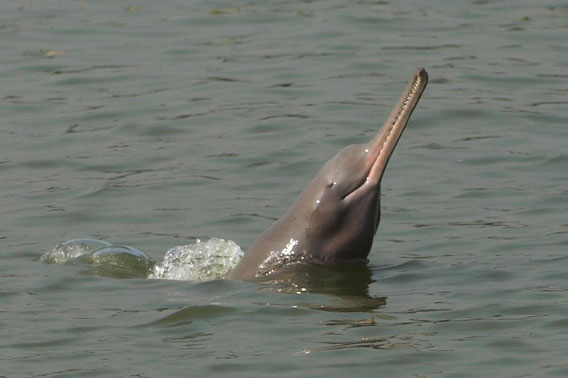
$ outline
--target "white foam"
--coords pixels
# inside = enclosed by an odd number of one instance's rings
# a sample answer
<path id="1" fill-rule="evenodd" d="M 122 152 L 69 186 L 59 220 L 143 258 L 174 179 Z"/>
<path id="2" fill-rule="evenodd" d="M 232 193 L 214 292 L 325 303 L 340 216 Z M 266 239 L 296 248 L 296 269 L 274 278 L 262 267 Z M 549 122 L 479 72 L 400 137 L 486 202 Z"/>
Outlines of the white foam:
<path id="1" fill-rule="evenodd" d="M 230 240 L 226 241 L 223 239 L 213 238 L 203 242 L 198 239 L 195 244 L 180 246 L 175 247 L 167 251 L 162 262 L 157 263 L 152 270 L 148 278 L 157 279 L 186 280 L 199 281 L 221 279 L 234 268 L 243 255 L 242 251 L 236 243 Z"/>

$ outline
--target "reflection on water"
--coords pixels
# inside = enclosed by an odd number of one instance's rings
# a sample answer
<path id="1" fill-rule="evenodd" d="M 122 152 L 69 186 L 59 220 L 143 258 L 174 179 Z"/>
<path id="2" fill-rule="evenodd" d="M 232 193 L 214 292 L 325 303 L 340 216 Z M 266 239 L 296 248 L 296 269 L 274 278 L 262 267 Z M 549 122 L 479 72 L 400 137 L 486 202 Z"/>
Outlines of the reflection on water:
<path id="1" fill-rule="evenodd" d="M 258 279 L 264 291 L 272 291 L 280 293 L 299 295 L 297 306 L 323 311 L 336 312 L 366 312 L 374 310 L 386 304 L 386 297 L 374 297 L 369 295 L 369 286 L 373 281 L 372 274 L 367 264 L 361 263 L 351 263 L 331 265 L 301 264 L 294 264 L 289 266 L 281 272 L 272 274 Z M 310 294 L 324 294 L 328 297 L 333 299 L 333 303 L 316 303 L 300 301 Z"/>

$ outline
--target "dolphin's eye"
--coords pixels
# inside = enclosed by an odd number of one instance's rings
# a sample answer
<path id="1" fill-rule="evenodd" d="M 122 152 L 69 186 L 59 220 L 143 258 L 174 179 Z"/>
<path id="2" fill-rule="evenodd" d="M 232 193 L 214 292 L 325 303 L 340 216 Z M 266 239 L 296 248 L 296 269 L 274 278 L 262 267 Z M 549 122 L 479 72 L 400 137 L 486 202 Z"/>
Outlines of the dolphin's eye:
<path id="1" fill-rule="evenodd" d="M 326 185 L 330 188 L 336 185 L 336 182 L 331 182 Z"/>

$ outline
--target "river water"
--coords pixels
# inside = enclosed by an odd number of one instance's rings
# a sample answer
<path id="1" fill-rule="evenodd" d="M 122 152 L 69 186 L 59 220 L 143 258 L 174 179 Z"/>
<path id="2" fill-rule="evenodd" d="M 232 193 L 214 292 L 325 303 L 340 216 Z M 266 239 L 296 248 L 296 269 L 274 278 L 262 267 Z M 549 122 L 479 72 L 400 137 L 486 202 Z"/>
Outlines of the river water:
<path id="1" fill-rule="evenodd" d="M 4 0 L 0 6 L 0 376 L 11 377 L 291 377 L 383 376 L 388 377 L 567 377 L 568 296 L 568 6 L 561 0 L 381 1 L 296 1 Z M 431 80 L 391 160 L 382 184 L 382 219 L 367 266 L 301 267 L 293 275 L 255 282 L 142 279 L 101 273 L 78 264 L 43 264 L 40 257 L 60 242 L 78 238 L 98 239 L 135 248 L 160 262 L 168 249 L 214 238 L 236 242 L 243 250 L 287 208 L 325 161 L 346 145 L 369 140 L 386 117 L 413 73 L 420 67 L 426 67 Z"/>

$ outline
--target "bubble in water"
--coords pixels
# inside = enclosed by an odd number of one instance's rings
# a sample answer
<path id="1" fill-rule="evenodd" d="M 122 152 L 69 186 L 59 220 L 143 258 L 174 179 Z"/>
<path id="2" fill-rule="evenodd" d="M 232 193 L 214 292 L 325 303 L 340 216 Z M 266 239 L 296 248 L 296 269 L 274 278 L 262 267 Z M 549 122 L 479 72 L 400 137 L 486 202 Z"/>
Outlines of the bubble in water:
<path id="1" fill-rule="evenodd" d="M 111 246 L 99 249 L 91 253 L 85 254 L 75 259 L 76 263 L 93 268 L 92 272 L 98 275 L 119 278 L 146 278 L 150 272 L 154 264 L 152 260 L 142 252 L 135 248 L 127 246 L 121 246 L 111 245 Z"/>
<path id="2" fill-rule="evenodd" d="M 161 279 L 184 280 L 200 281 L 218 279 L 222 279 L 230 271 L 234 268 L 244 253 L 237 244 L 230 240 L 226 241 L 218 238 L 213 238 L 203 242 L 198 239 L 195 244 L 174 247 L 166 252 L 163 262 L 156 264 L 153 269 L 148 278 Z"/>
<path id="3" fill-rule="evenodd" d="M 103 276 L 118 278 L 146 278 L 154 264 L 152 260 L 141 251 L 132 247 L 114 245 L 105 241 L 92 239 L 75 239 L 60 244 L 40 257 L 40 261 L 49 264 L 70 264 L 82 266 L 88 268 L 88 273 Z"/>
<path id="4" fill-rule="evenodd" d="M 91 239 L 74 239 L 60 244 L 44 254 L 40 258 L 41 262 L 49 264 L 65 264 L 78 257 L 106 247 L 110 247 L 112 244 L 101 240 Z"/>

